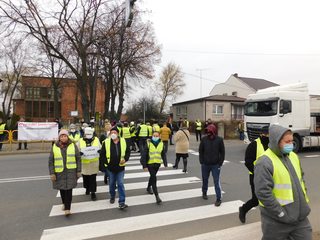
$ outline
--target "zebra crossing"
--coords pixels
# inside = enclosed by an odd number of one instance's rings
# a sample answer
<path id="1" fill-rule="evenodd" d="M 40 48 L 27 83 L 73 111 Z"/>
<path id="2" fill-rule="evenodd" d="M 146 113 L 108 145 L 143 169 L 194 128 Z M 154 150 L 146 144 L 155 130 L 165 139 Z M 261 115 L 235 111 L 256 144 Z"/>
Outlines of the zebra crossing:
<path id="1" fill-rule="evenodd" d="M 63 239 L 86 239 L 110 237 L 114 240 L 113 236 L 117 234 L 122 234 L 149 229 L 171 226 L 177 224 L 213 218 L 230 214 L 237 216 L 239 207 L 243 202 L 239 200 L 224 202 L 220 207 L 216 207 L 211 203 L 200 201 L 204 204 L 188 205 L 178 209 L 168 209 L 164 208 L 180 201 L 187 201 L 201 197 L 201 179 L 182 172 L 181 169 L 176 170 L 171 168 L 161 168 L 157 174 L 158 178 L 157 184 L 160 189 L 160 196 L 165 206 L 156 206 L 154 195 L 146 194 L 145 191 L 149 176 L 149 172 L 143 172 L 139 159 L 140 157 L 138 153 L 132 153 L 129 161 L 126 167 L 125 180 L 130 180 L 131 182 L 125 183 L 126 195 L 126 202 L 130 207 L 124 211 L 114 210 L 118 205 L 109 203 L 108 186 L 102 184 L 104 176 L 102 175 L 97 176 L 98 185 L 96 194 L 100 194 L 98 200 L 93 202 L 86 197 L 84 201 L 84 188 L 79 184 L 78 188 L 73 189 L 73 193 L 74 199 L 71 211 L 73 214 L 69 220 L 67 225 L 63 224 L 65 219 L 61 204 L 53 205 L 49 214 L 49 220 L 55 218 L 62 218 L 61 225 L 57 224 L 50 228 L 44 230 L 40 240 Z M 228 229 L 234 231 L 234 237 L 246 234 L 251 239 L 260 239 L 251 237 L 250 230 L 258 232 L 259 230 L 256 223 L 252 225 L 243 225 Z M 87 221 L 72 223 L 72 219 L 75 215 L 80 218 L 86 214 L 97 214 L 104 211 L 110 213 L 108 218 L 104 219 L 100 217 L 97 221 Z M 214 239 L 245 239 L 243 238 L 223 238 L 224 234 L 223 230 L 199 235 L 189 236 L 190 240 L 201 239 L 213 239 L 209 236 L 221 236 Z M 136 207 L 142 207 L 144 206 L 154 206 L 154 210 L 140 214 L 134 215 L 124 213 Z M 214 198 L 215 193 L 211 186 L 208 191 L 208 196 Z M 113 211 L 118 211 L 126 215 L 123 217 L 118 217 L 120 213 L 115 214 L 114 219 L 112 216 Z M 139 192 L 133 195 L 128 194 L 132 190 Z M 60 196 L 58 192 L 56 202 L 60 202 Z M 162 191 L 162 187 L 170 190 Z M 170 179 L 164 179 L 161 177 L 167 177 Z M 82 179 L 79 179 L 79 183 L 82 183 Z M 259 232 L 255 235 L 259 236 Z"/>

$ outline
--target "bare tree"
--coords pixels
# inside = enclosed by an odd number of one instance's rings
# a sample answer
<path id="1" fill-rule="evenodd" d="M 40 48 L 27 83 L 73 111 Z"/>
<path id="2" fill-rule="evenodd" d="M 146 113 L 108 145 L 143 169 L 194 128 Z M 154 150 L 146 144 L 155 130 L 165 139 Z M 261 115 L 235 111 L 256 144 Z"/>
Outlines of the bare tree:
<path id="1" fill-rule="evenodd" d="M 4 43 L 1 50 L 2 54 L 1 58 L 5 64 L 1 65 L 5 68 L 1 71 L 2 87 L 1 91 L 3 96 L 2 109 L 3 114 L 6 120 L 10 116 L 11 112 L 10 112 L 13 100 L 13 98 L 17 95 L 20 85 L 21 76 L 27 73 L 29 69 L 26 65 L 27 63 L 27 58 L 28 54 L 25 46 L 23 46 L 23 40 L 20 39 L 18 40 L 13 37 L 11 38 L 7 39 L 7 43 Z"/>
<path id="2" fill-rule="evenodd" d="M 25 31 L 29 33 L 47 48 L 50 49 L 50 55 L 65 62 L 77 79 L 77 83 L 81 98 L 81 104 L 85 120 L 88 121 L 90 112 L 90 100 L 88 94 L 87 88 L 89 84 L 88 69 L 88 55 L 95 40 L 96 26 L 97 19 L 104 14 L 104 8 L 105 1 L 101 0 L 55 0 L 54 8 L 46 11 L 42 9 L 36 0 L 26 0 L 22 5 L 18 5 L 15 1 L 7 0 L 0 0 L 0 9 L 4 20 L 7 20 L 8 28 L 10 27 L 14 30 L 17 25 L 25 27 Z M 60 45 L 62 44 L 69 50 L 66 56 L 66 52 L 61 50 Z M 61 35 L 60 41 L 56 41 L 55 35 L 58 31 Z M 69 58 L 69 54 L 73 54 L 73 60 Z M 77 60 L 79 60 L 79 65 L 77 65 Z"/>
<path id="3" fill-rule="evenodd" d="M 181 68 L 177 65 L 173 63 L 170 63 L 162 70 L 161 75 L 159 81 L 156 81 L 155 86 L 161 100 L 160 103 L 160 108 L 159 112 L 162 113 L 169 99 L 170 100 L 174 100 L 175 98 L 183 93 L 183 89 L 186 85 L 183 79 L 184 75 L 181 70 Z"/>

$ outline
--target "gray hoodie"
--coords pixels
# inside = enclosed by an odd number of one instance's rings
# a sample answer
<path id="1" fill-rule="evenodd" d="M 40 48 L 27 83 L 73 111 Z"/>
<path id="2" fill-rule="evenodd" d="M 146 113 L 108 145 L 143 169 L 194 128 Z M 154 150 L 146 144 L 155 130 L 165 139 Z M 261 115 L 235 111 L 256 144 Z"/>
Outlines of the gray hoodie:
<path id="1" fill-rule="evenodd" d="M 260 207 L 262 217 L 268 217 L 283 223 L 296 224 L 306 218 L 310 212 L 310 209 L 307 203 L 298 178 L 293 166 L 290 161 L 287 154 L 283 154 L 280 149 L 278 144 L 284 133 L 290 130 L 279 125 L 271 125 L 269 129 L 269 147 L 281 160 L 289 172 L 291 178 L 294 202 L 283 206 L 282 207 L 272 194 L 272 190 L 274 186 L 273 175 L 273 170 L 274 172 L 272 161 L 265 155 L 261 156 L 256 163 L 254 171 L 255 173 L 254 177 L 255 191 L 257 197 L 264 205 L 264 207 Z"/>

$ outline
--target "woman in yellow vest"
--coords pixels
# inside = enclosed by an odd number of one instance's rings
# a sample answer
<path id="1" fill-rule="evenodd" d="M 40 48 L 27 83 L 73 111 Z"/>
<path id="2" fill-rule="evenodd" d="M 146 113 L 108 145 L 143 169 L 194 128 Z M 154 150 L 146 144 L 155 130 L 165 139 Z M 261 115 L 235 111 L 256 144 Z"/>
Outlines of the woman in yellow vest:
<path id="1" fill-rule="evenodd" d="M 156 198 L 156 203 L 160 205 L 162 201 L 159 196 L 157 188 L 157 179 L 156 175 L 163 161 L 165 167 L 167 167 L 167 162 L 164 156 L 164 150 L 163 143 L 160 139 L 160 133 L 158 132 L 154 132 L 151 139 L 147 141 L 147 147 L 145 152 L 142 156 L 141 159 L 141 163 L 143 167 L 144 171 L 149 171 L 150 176 L 147 188 L 147 192 L 150 194 L 154 194 Z M 152 191 L 151 189 L 152 186 Z"/>
<path id="2" fill-rule="evenodd" d="M 300 240 L 312 240 L 312 229 L 309 221 L 307 217 L 310 212 L 310 208 L 308 204 L 309 200 L 307 195 L 300 161 L 298 157 L 293 151 L 293 134 L 290 129 L 277 125 L 271 125 L 269 129 L 269 147 L 255 163 L 254 176 L 255 193 L 259 201 L 261 216 L 263 240 L 289 239 Z"/>
<path id="3" fill-rule="evenodd" d="M 63 129 L 59 132 L 59 137 L 57 142 L 53 144 L 51 152 L 49 158 L 49 172 L 51 180 L 53 184 L 53 188 L 60 190 L 60 193 L 62 201 L 62 210 L 64 210 L 66 216 L 70 215 L 71 204 L 72 200 L 72 189 L 76 187 L 78 178 L 81 177 L 81 162 L 80 153 L 76 145 L 69 139 L 67 130 Z"/>
<path id="4" fill-rule="evenodd" d="M 94 201 L 96 200 L 96 194 L 97 186 L 96 177 L 99 170 L 99 154 L 101 147 L 100 142 L 98 138 L 94 136 L 94 128 L 88 127 L 84 129 L 84 137 L 80 139 L 77 145 L 79 148 L 81 156 L 82 170 L 83 186 L 86 190 L 85 194 L 88 195 L 91 193 L 91 200 Z"/>

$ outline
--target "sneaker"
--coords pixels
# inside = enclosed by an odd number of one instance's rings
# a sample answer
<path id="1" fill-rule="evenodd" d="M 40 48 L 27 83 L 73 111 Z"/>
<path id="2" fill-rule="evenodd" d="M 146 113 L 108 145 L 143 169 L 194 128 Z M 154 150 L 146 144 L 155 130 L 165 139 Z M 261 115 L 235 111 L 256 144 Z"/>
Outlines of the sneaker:
<path id="1" fill-rule="evenodd" d="M 65 216 L 68 216 L 72 214 L 70 211 L 71 210 L 65 210 Z"/>
<path id="2" fill-rule="evenodd" d="M 128 207 L 129 206 L 124 203 L 120 203 L 119 206 L 120 209 L 122 210 Z"/>
<path id="3" fill-rule="evenodd" d="M 206 193 L 204 193 L 203 192 L 202 197 L 204 200 L 208 200 L 208 197 Z"/>
<path id="4" fill-rule="evenodd" d="M 220 200 L 216 200 L 215 205 L 217 207 L 219 207 L 221 205 L 222 201 Z"/>
<path id="5" fill-rule="evenodd" d="M 156 197 L 156 202 L 159 206 L 162 202 L 162 201 L 158 195 Z"/>
<path id="6" fill-rule="evenodd" d="M 115 198 L 110 198 L 110 204 L 114 204 L 115 200 Z"/>
<path id="7" fill-rule="evenodd" d="M 97 199 L 96 195 L 93 191 L 91 194 L 91 199 L 92 201 L 96 201 Z"/>
<path id="8" fill-rule="evenodd" d="M 239 207 L 239 220 L 243 223 L 247 222 L 246 221 L 246 214 L 244 210 L 243 211 L 243 207 Z"/>

